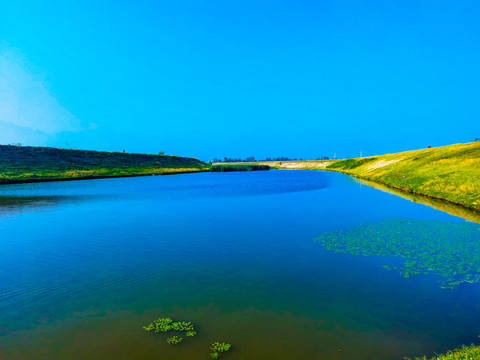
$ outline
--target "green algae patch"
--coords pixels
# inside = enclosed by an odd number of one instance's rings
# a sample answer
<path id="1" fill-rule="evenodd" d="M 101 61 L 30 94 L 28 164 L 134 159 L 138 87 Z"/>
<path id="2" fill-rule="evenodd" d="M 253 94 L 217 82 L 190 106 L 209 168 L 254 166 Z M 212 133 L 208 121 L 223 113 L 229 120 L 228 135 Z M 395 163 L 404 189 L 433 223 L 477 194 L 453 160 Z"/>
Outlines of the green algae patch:
<path id="1" fill-rule="evenodd" d="M 433 274 L 441 276 L 441 287 L 451 289 L 455 288 L 464 283 L 477 283 L 480 279 L 480 225 L 472 223 L 456 223 L 440 221 L 428 221 L 409 219 L 389 219 L 378 222 L 365 222 L 356 227 L 325 233 L 314 240 L 322 245 L 327 249 L 340 253 L 345 253 L 362 256 L 374 256 L 397 257 L 405 259 L 403 266 L 383 266 L 388 270 L 397 270 L 406 278 L 422 274 Z"/>

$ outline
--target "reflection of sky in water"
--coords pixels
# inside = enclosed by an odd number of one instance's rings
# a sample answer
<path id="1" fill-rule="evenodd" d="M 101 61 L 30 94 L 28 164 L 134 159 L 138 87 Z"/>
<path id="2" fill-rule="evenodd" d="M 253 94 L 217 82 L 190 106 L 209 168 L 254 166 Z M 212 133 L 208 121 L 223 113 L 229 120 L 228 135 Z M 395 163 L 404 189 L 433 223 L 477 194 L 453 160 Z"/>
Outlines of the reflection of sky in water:
<path id="1" fill-rule="evenodd" d="M 319 173 L 306 171 L 302 176 L 298 176 L 298 172 L 269 170 L 271 171 L 234 173 L 209 173 L 160 176 L 161 180 L 156 176 L 151 176 L 135 178 L 139 186 L 133 188 L 127 178 L 105 179 L 74 181 L 42 183 L 9 185 L 0 187 L 0 196 L 38 196 L 97 195 L 167 197 L 175 198 L 192 197 L 252 196 L 318 190 L 328 187 L 331 180 L 329 177 L 319 176 Z M 276 176 L 270 176 L 273 172 Z M 238 181 L 240 175 L 242 181 Z"/>
<path id="2" fill-rule="evenodd" d="M 389 219 L 374 223 L 365 223 L 349 229 L 324 233 L 315 240 L 320 243 L 328 249 L 338 252 L 357 255 L 370 256 L 400 257 L 405 259 L 403 266 L 393 268 L 400 270 L 403 276 L 408 278 L 414 275 L 425 274 L 436 274 L 442 277 L 442 288 L 454 288 L 463 283 L 474 283 L 480 280 L 480 225 L 473 223 L 455 223 L 439 221 L 421 221 L 413 219 Z M 384 265 L 388 270 L 392 266 Z"/>
<path id="3" fill-rule="evenodd" d="M 353 178 L 355 182 L 373 187 L 376 189 L 397 195 L 415 202 L 427 205 L 439 210 L 444 211 L 452 215 L 457 216 L 480 224 L 480 212 L 473 210 L 442 200 L 426 196 L 406 192 L 374 182 L 356 178 Z"/>
<path id="4" fill-rule="evenodd" d="M 196 359 L 205 350 L 203 340 L 223 333 L 239 349 L 224 356 L 233 359 L 269 359 L 269 348 L 274 348 L 275 359 L 323 359 L 365 359 L 382 347 L 376 359 L 394 359 L 438 351 L 473 341 L 480 330 L 480 290 L 477 284 L 463 284 L 454 289 L 439 289 L 437 276 L 414 276 L 406 280 L 396 272 L 383 269 L 382 265 L 403 266 L 403 258 L 354 255 L 329 251 L 311 240 L 321 234 L 354 228 L 363 223 L 381 223 L 393 218 L 410 218 L 419 223 L 426 222 L 464 225 L 464 219 L 358 184 L 342 174 L 313 171 L 270 171 L 249 173 L 198 174 L 16 185 L 0 187 L 0 197 L 32 197 L 32 211 L 23 211 L 25 204 L 9 205 L 12 216 L 0 216 L 0 333 L 0 359 L 142 359 L 142 345 L 158 358 Z M 141 326 L 164 313 L 170 313 L 174 318 L 196 321 L 200 335 L 185 346 L 184 358 L 143 334 Z M 35 197 L 51 199 L 55 206 L 47 205 Z M 3 356 L 5 350 L 16 351 L 16 356 Z M 204 309 L 211 306 L 216 309 L 213 315 Z M 94 318 L 76 314 L 97 314 Z"/>

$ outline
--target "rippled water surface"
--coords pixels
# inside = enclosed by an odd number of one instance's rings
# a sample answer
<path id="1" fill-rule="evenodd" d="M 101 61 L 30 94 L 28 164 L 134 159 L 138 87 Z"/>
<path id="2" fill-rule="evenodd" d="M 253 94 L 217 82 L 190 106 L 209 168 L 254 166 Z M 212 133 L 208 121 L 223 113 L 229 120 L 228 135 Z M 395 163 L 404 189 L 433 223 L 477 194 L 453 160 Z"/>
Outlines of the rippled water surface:
<path id="1" fill-rule="evenodd" d="M 446 213 L 358 183 L 343 174 L 311 171 L 271 171 L 243 173 L 211 173 L 2 186 L 0 192 L 0 359 L 208 359 L 212 341 L 226 341 L 233 344 L 232 350 L 223 355 L 222 359 L 401 359 L 405 356 L 428 355 L 474 341 L 480 333 L 480 287 L 478 282 L 480 261 L 480 225 Z M 161 316 L 195 322 L 198 335 L 176 346 L 167 344 L 165 334 L 151 334 L 142 330 L 142 326 Z"/>

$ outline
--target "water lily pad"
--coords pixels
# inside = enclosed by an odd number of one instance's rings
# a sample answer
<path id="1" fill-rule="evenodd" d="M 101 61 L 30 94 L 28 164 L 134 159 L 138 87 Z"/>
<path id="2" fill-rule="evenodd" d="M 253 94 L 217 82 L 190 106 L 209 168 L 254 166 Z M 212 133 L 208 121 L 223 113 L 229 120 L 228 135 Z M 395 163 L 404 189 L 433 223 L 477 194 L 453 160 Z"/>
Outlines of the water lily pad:
<path id="1" fill-rule="evenodd" d="M 410 219 L 389 219 L 378 222 L 365 222 L 356 227 L 325 233 L 314 239 L 327 249 L 337 252 L 365 256 L 377 256 L 400 257 L 405 259 L 404 265 L 400 267 L 383 266 L 387 269 L 398 269 L 406 279 L 421 274 L 439 274 L 443 279 L 441 288 L 454 288 L 463 283 L 477 283 L 480 279 L 480 225 L 473 223 L 456 223 L 441 221 L 426 221 Z"/>

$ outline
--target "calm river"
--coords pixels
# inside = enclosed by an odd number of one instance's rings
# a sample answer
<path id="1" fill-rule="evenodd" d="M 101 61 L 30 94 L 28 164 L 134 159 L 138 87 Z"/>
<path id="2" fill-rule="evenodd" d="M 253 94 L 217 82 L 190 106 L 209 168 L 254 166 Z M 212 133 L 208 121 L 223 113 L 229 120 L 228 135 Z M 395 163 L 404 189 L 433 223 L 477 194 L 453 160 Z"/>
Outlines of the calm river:
<path id="1" fill-rule="evenodd" d="M 209 173 L 0 186 L 0 359 L 44 360 L 149 359 L 208 359 L 212 341 L 226 341 L 234 346 L 220 359 L 346 359 L 401 359 L 405 356 L 429 355 L 478 340 L 480 322 L 480 225 L 449 214 L 361 184 L 344 174 L 316 171 L 283 171 L 232 173 Z M 167 334 L 146 333 L 141 326 L 163 316 L 194 322 L 198 335 L 174 346 L 166 343 Z"/>

